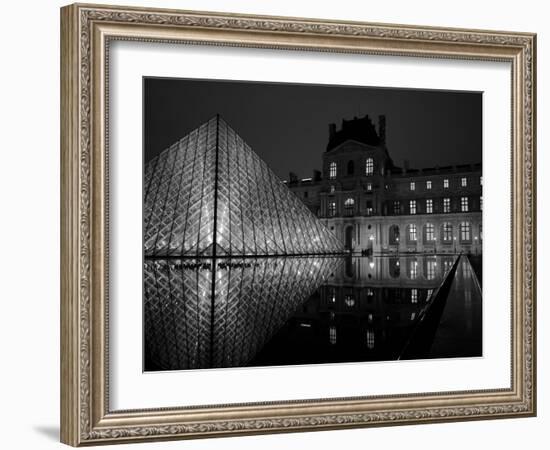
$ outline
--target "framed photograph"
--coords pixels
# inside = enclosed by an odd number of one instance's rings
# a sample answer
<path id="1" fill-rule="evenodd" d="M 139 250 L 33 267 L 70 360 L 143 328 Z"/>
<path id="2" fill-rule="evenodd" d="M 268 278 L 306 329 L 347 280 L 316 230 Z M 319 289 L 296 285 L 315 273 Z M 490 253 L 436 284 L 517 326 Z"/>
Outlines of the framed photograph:
<path id="1" fill-rule="evenodd" d="M 457 29 L 74 4 L 61 9 L 61 169 L 62 175 L 61 382 L 61 441 L 69 445 L 82 445 L 530 416 L 536 415 L 535 288 L 535 134 L 536 35 L 529 33 Z"/>

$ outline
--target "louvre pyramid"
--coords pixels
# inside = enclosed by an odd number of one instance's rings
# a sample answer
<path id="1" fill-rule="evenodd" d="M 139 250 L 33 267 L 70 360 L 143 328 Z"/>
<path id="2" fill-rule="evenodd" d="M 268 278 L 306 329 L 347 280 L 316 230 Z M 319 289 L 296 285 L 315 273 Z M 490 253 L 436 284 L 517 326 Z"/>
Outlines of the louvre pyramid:
<path id="1" fill-rule="evenodd" d="M 342 244 L 277 177 L 266 164 L 223 119 L 216 116 L 187 135 L 146 164 L 144 182 L 144 244 L 146 257 L 178 257 L 276 255 L 301 255 L 339 253 L 343 251 Z"/>
<path id="2" fill-rule="evenodd" d="M 144 304 L 145 370 L 175 370 L 246 366 L 297 309 L 342 263 L 342 258 L 336 257 L 309 256 L 305 257 L 288 257 L 230 258 L 222 259 L 206 258 L 164 259 L 146 260 L 144 274 L 145 300 Z"/>

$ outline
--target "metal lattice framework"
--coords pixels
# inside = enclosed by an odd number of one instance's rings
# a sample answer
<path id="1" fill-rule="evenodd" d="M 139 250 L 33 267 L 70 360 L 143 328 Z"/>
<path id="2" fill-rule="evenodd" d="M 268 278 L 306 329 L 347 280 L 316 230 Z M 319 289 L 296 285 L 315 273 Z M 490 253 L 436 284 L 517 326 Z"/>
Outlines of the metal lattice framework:
<path id="1" fill-rule="evenodd" d="M 295 311 L 329 276 L 341 263 L 341 258 L 327 257 L 266 257 L 262 258 L 231 259 L 200 258 L 145 260 L 145 351 L 146 369 L 169 370 L 245 366 L 282 325 L 290 318 Z"/>
<path id="2" fill-rule="evenodd" d="M 242 256 L 275 255 L 300 255 L 338 253 L 343 251 L 343 245 L 280 180 L 260 157 L 218 115 L 194 130 L 150 161 L 145 167 L 144 236 L 145 256 L 161 257 Z"/>

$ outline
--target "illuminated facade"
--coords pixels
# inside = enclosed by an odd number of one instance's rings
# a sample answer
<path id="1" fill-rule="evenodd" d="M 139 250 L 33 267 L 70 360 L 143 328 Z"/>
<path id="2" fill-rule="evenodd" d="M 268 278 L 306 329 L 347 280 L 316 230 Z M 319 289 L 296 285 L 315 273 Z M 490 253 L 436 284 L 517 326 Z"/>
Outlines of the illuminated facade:
<path id="1" fill-rule="evenodd" d="M 384 116 L 379 116 L 378 131 L 369 116 L 348 121 L 344 120 L 339 131 L 333 123 L 329 127 L 329 142 L 322 156 L 323 167 L 321 176 L 300 180 L 294 174 L 286 184 L 344 243 L 347 249 L 356 252 L 366 251 L 379 254 L 407 252 L 468 253 L 481 253 L 483 233 L 482 226 L 482 164 L 413 169 L 408 167 L 408 163 L 402 168 L 396 166 L 390 156 L 386 144 L 386 124 Z"/>

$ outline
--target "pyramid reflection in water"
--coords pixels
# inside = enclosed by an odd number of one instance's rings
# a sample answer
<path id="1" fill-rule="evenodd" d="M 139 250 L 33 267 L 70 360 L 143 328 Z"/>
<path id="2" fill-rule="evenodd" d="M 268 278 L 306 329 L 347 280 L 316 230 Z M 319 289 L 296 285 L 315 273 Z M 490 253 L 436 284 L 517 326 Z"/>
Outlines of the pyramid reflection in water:
<path id="1" fill-rule="evenodd" d="M 164 257 L 291 255 L 338 253 L 343 250 L 342 244 L 278 178 L 248 145 L 220 117 L 215 117 L 190 133 L 148 163 L 145 168 L 144 235 L 145 256 Z"/>
<path id="2" fill-rule="evenodd" d="M 323 257 L 270 257 L 266 258 L 218 259 L 209 258 L 191 259 L 145 260 L 145 370 L 169 370 L 245 366 L 292 315 L 295 311 L 341 264 L 341 258 Z M 212 271 L 214 260 L 216 269 Z"/>

